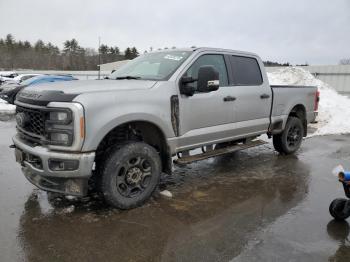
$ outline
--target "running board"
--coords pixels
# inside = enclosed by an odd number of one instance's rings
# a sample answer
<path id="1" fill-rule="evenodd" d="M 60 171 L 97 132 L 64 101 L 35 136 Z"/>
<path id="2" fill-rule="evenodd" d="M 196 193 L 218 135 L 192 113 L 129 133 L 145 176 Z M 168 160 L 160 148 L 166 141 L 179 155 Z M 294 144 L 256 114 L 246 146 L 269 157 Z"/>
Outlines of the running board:
<path id="1" fill-rule="evenodd" d="M 226 154 L 253 147 L 259 146 L 265 144 L 267 144 L 267 142 L 260 140 L 256 140 L 243 144 L 239 144 L 231 146 L 228 146 L 224 148 L 219 149 L 215 149 L 201 154 L 198 154 L 190 156 L 186 156 L 179 158 L 175 160 L 174 161 L 175 164 L 187 164 L 198 161 Z"/>

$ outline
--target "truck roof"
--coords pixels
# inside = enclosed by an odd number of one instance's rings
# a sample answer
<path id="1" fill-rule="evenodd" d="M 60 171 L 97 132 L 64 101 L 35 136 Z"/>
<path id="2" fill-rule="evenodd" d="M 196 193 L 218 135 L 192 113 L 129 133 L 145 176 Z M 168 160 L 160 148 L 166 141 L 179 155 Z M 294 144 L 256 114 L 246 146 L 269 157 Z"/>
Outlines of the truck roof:
<path id="1" fill-rule="evenodd" d="M 174 51 L 208 51 L 225 52 L 231 52 L 237 54 L 259 57 L 257 54 L 250 52 L 236 50 L 220 48 L 204 47 L 192 47 L 188 48 L 183 48 L 165 49 L 153 51 L 155 52 Z"/>

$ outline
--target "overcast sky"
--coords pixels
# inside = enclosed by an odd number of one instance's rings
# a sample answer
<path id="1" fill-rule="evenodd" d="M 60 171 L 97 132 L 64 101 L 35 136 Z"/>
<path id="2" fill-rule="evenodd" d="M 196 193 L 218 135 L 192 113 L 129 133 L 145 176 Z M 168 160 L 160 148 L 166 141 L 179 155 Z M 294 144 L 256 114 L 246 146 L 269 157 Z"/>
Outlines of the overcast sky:
<path id="1" fill-rule="evenodd" d="M 135 46 L 142 51 L 149 48 L 176 47 L 202 46 L 217 47 L 256 52 L 265 60 L 270 60 L 282 62 L 321 64 L 337 64 L 341 58 L 350 57 L 350 0 L 344 0 L 225 0 L 201 0 L 197 1 L 185 0 L 151 0 L 147 1 L 123 0 L 100 0 L 96 1 L 78 0 L 0 0 L 0 37 L 4 38 L 7 33 L 12 33 L 17 40 L 27 40 L 34 42 L 39 38 L 45 41 L 49 41 L 61 47 L 63 42 L 67 39 L 76 38 L 81 46 L 97 48 L 99 35 L 103 44 L 119 46 L 123 50 L 128 46 Z"/>

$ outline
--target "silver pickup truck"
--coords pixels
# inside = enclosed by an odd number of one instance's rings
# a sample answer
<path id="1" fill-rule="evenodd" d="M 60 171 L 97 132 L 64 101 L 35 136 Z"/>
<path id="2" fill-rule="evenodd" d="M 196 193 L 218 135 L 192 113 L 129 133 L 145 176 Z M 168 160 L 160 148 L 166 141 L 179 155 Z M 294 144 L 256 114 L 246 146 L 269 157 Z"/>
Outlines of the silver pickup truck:
<path id="1" fill-rule="evenodd" d="M 127 209 L 141 205 L 150 197 L 157 187 L 162 172 L 171 174 L 173 162 L 184 164 L 262 144 L 261 140 L 255 139 L 263 133 L 273 138 L 274 149 L 283 154 L 293 154 L 300 146 L 303 138 L 307 133 L 307 124 L 315 119 L 318 103 L 317 87 L 283 86 L 270 86 L 262 61 L 256 54 L 230 50 L 207 48 L 167 50 L 145 54 L 129 62 L 113 73 L 106 79 L 55 83 L 25 88 L 16 97 L 17 112 L 16 116 L 17 132 L 13 139 L 16 159 L 21 165 L 24 173 L 28 180 L 43 190 L 79 196 L 87 195 L 90 184 L 100 191 L 108 203 L 116 208 Z"/>

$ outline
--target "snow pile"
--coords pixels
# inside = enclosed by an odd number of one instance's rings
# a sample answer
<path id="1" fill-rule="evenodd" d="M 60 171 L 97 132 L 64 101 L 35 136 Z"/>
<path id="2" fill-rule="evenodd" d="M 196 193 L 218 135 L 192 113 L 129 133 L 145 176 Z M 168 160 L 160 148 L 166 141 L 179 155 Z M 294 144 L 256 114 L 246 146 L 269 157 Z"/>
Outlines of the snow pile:
<path id="1" fill-rule="evenodd" d="M 15 112 L 15 110 L 16 106 L 11 104 L 9 104 L 5 101 L 1 99 L 0 100 L 0 115 L 3 114 L 14 114 Z"/>
<path id="2" fill-rule="evenodd" d="M 311 126 L 318 128 L 313 135 L 340 134 L 350 133 L 350 98 L 339 94 L 331 87 L 327 84 L 316 78 L 310 73 L 302 68 L 286 67 L 287 68 L 280 69 L 274 72 L 268 73 L 268 77 L 271 85 L 300 85 L 317 86 L 320 93 L 319 114 L 317 118 L 318 123 Z"/>

